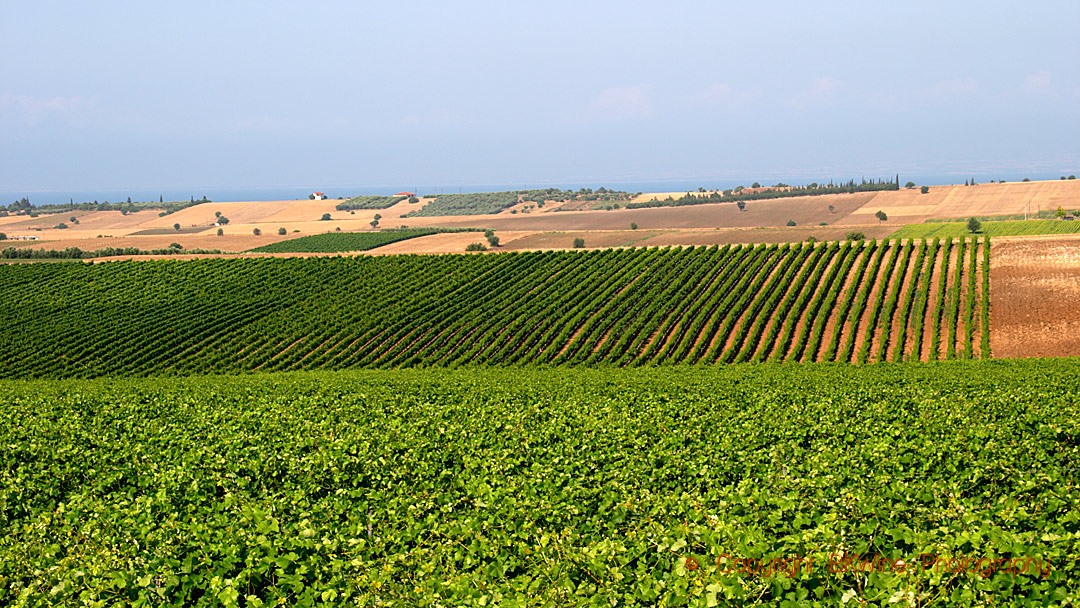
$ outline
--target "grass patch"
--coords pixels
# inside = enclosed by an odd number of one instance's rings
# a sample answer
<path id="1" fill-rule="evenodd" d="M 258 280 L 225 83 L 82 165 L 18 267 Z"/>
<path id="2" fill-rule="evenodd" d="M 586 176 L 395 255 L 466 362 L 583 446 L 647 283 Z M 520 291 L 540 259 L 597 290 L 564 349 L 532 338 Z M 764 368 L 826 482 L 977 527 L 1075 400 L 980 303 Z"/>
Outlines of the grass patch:
<path id="1" fill-rule="evenodd" d="M 1045 220 L 1016 221 L 983 221 L 981 230 L 977 235 L 994 237 L 1009 236 L 1080 233 L 1080 221 Z M 889 236 L 893 239 L 912 239 L 957 238 L 971 234 L 967 230 L 965 222 L 939 222 L 905 225 Z"/>

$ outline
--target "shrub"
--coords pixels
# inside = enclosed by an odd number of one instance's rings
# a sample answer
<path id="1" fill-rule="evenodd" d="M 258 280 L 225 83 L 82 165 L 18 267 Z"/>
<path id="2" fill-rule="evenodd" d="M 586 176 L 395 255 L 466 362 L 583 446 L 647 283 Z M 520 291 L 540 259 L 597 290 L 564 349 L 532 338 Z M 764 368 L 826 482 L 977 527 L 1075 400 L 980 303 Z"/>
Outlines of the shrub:
<path id="1" fill-rule="evenodd" d="M 172 249 L 182 249 L 183 247 L 179 243 L 173 242 L 174 243 L 170 243 L 169 248 Z"/>
<path id="2" fill-rule="evenodd" d="M 852 241 L 861 241 L 866 239 L 865 234 L 861 232 L 857 231 L 850 231 L 845 234 L 845 240 Z"/>
<path id="3" fill-rule="evenodd" d="M 324 213 L 320 219 L 320 221 L 328 221 L 331 219 L 331 215 L 328 213 Z"/>
<path id="4" fill-rule="evenodd" d="M 218 228 L 217 233 L 216 231 L 217 236 L 222 236 L 223 234 L 223 230 L 222 228 Z"/>
<path id="5" fill-rule="evenodd" d="M 576 248 L 582 248 L 585 246 L 585 242 L 583 238 L 582 237 L 578 237 L 574 239 L 573 243 L 573 247 Z"/>
<path id="6" fill-rule="evenodd" d="M 1028 178 L 1026 177 L 1021 180 L 1023 182 L 1029 182 L 1032 181 Z"/>
<path id="7" fill-rule="evenodd" d="M 905 188 L 910 189 L 914 188 L 916 185 L 913 181 L 909 181 L 905 184 Z"/>
<path id="8" fill-rule="evenodd" d="M 886 213 L 884 211 L 880 210 L 879 211 L 875 213 L 875 217 L 881 222 L 887 221 L 888 218 Z"/>
<path id="9" fill-rule="evenodd" d="M 468 252 L 483 251 L 488 251 L 487 247 L 480 243 L 471 243 L 464 249 Z"/>
<path id="10" fill-rule="evenodd" d="M 737 206 L 740 211 L 744 211 L 746 207 L 746 205 L 745 201 L 737 201 Z"/>
<path id="11" fill-rule="evenodd" d="M 928 193 L 929 189 L 929 187 L 924 185 L 920 188 L 920 192 L 923 194 L 924 194 Z"/>
<path id="12" fill-rule="evenodd" d="M 975 217 L 970 217 L 967 223 L 967 230 L 973 234 L 979 232 L 981 229 L 981 222 Z"/>
<path id="13" fill-rule="evenodd" d="M 631 230 L 636 230 L 638 229 L 638 225 L 636 222 L 632 222 L 630 225 Z"/>
<path id="14" fill-rule="evenodd" d="M 285 235 L 288 233 L 287 232 L 286 228 L 282 227 L 278 229 L 278 235 Z"/>
<path id="15" fill-rule="evenodd" d="M 491 247 L 499 247 L 499 237 L 493 234 L 487 237 L 487 241 Z"/>
<path id="16" fill-rule="evenodd" d="M 173 226 L 174 230 L 179 231 L 181 227 L 179 223 L 175 223 Z"/>
<path id="17" fill-rule="evenodd" d="M 55 226 L 55 229 L 66 229 L 69 227 L 64 223 L 60 223 Z"/>
<path id="18" fill-rule="evenodd" d="M 793 220 L 788 220 L 787 224 L 786 225 L 790 227 L 793 227 L 797 225 L 797 223 Z"/>
<path id="19" fill-rule="evenodd" d="M 253 230 L 253 234 L 257 236 L 261 235 L 261 230 L 258 228 L 254 228 Z"/>
<path id="20" fill-rule="evenodd" d="M 4 233 L 0 233 L 0 240 L 5 240 L 7 239 L 7 235 Z"/>

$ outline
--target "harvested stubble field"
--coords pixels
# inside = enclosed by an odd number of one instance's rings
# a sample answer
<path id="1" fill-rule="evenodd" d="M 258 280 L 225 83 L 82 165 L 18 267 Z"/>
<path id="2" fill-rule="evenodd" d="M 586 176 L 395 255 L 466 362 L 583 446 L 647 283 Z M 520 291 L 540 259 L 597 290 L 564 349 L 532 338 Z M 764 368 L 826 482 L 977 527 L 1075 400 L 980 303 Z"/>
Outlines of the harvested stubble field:
<path id="1" fill-rule="evenodd" d="M 114 236 L 98 238 L 83 231 L 83 236 L 69 235 L 75 238 L 60 238 L 53 240 L 2 242 L 3 247 L 62 250 L 72 246 L 88 251 L 106 248 L 136 247 L 145 250 L 166 248 L 173 243 L 178 243 L 185 249 L 214 249 L 226 252 L 242 252 L 259 246 L 277 242 L 298 236 L 294 234 L 281 236 L 274 231 L 265 231 L 256 237 L 251 230 L 239 234 L 233 226 L 232 231 L 218 237 L 214 231 L 202 232 L 196 234 L 174 233 L 170 234 L 131 236 Z M 61 236 L 54 232 L 53 236 Z"/>
<path id="2" fill-rule="evenodd" d="M 1074 180 L 1059 181 L 1045 181 L 978 184 L 974 186 L 931 186 L 927 194 L 922 194 L 918 188 L 878 193 L 862 207 L 837 223 L 844 224 L 856 224 L 872 222 L 877 211 L 884 211 L 892 224 L 920 223 L 928 219 L 990 216 L 1024 214 L 1026 210 L 1034 213 L 1039 210 L 1054 209 L 1060 205 L 1068 209 L 1080 206 L 1080 181 Z"/>
<path id="3" fill-rule="evenodd" d="M 340 228 L 344 231 L 368 230 L 376 212 L 382 216 L 381 227 L 454 227 L 487 228 L 514 233 L 617 231 L 629 230 L 633 222 L 642 230 L 696 230 L 786 226 L 792 220 L 801 228 L 829 228 L 828 236 L 815 238 L 834 239 L 842 230 L 859 230 L 870 236 L 884 236 L 879 230 L 936 218 L 1022 214 L 1027 210 L 1080 207 L 1080 180 L 933 187 L 924 195 L 917 189 L 908 190 L 814 196 L 749 202 L 741 213 L 733 202 L 683 207 L 601 211 L 556 211 L 559 205 L 552 204 L 526 213 L 461 216 L 399 217 L 428 205 L 434 199 L 422 199 L 417 203 L 402 202 L 383 210 L 336 211 L 337 200 L 207 203 L 190 207 L 160 218 L 150 209 L 122 216 L 119 211 L 73 212 L 81 220 L 77 228 L 85 235 L 107 234 L 119 238 L 142 230 L 168 228 L 177 223 L 186 228 L 212 225 L 217 210 L 230 219 L 225 233 L 240 238 L 258 228 L 266 235 L 285 227 L 291 236 L 298 229 L 302 236 Z M 14 216 L 0 218 L 0 229 L 10 234 L 36 234 L 44 241 L 69 241 L 77 235 L 52 228 L 60 221 L 66 221 L 70 213 L 36 217 Z M 729 232 L 714 239 L 656 240 L 656 244 L 675 244 L 749 242 L 741 232 Z M 209 246 L 216 249 L 242 251 L 270 241 L 249 239 L 236 246 Z M 444 252 L 453 250 L 417 239 L 417 252 Z M 774 242 L 788 237 L 779 232 L 775 240 L 763 233 L 761 242 Z M 889 221 L 878 223 L 873 214 L 885 210 Z M 547 248 L 548 237 L 532 239 Z M 324 213 L 330 213 L 331 222 L 319 221 Z M 600 236 L 585 241 L 609 243 Z M 410 250 L 399 246 L 395 251 L 404 253 Z M 123 242 L 117 246 L 144 246 Z M 515 247 L 528 247 L 528 239 Z M 644 198 L 659 196 L 645 193 Z"/>

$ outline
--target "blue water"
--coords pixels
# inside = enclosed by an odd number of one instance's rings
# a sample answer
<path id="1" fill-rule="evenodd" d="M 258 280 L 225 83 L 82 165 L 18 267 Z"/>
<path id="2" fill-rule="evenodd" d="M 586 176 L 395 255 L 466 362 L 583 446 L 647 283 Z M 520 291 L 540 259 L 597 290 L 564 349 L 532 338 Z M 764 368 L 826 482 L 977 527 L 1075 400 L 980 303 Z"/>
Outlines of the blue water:
<path id="1" fill-rule="evenodd" d="M 130 197 L 133 202 L 156 201 L 181 201 L 205 197 L 217 202 L 307 199 L 309 194 L 317 190 L 322 191 L 330 198 L 391 194 L 401 191 L 412 191 L 421 195 L 466 192 L 487 192 L 554 187 L 564 189 L 596 188 L 603 187 L 630 192 L 669 192 L 696 191 L 700 186 L 709 189 L 729 189 L 739 185 L 748 186 L 756 180 L 767 186 L 781 180 L 758 178 L 742 180 L 707 178 L 692 179 L 630 182 L 484 184 L 480 185 L 422 185 L 414 184 L 381 186 L 248 188 L 224 189 L 159 189 L 56 191 L 14 191 L 0 192 L 0 206 L 25 197 L 36 205 L 93 202 L 124 202 Z M 1013 176 L 1006 171 L 992 174 L 954 175 L 900 175 L 902 185 L 910 180 L 920 185 L 962 184 L 965 179 L 972 178 L 981 183 L 999 179 L 1019 182 L 1024 176 L 1034 180 L 1045 179 L 1057 179 L 1059 175 L 1018 174 Z M 893 179 L 894 175 L 845 176 L 841 175 L 782 180 L 793 185 L 804 185 L 811 182 L 825 183 L 832 180 L 838 183 L 853 179 Z"/>

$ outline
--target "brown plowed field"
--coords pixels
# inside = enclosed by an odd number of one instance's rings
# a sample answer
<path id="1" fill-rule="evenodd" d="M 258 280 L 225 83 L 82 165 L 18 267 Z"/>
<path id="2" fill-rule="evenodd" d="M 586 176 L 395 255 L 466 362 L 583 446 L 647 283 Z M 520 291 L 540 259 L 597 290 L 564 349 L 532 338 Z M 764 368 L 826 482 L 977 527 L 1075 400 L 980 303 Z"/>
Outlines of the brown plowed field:
<path id="1" fill-rule="evenodd" d="M 991 334 L 991 354 L 996 358 L 1059 356 L 1080 356 L 1080 238 L 1058 238 L 1049 239 L 1002 239 L 993 241 L 991 247 Z"/>

